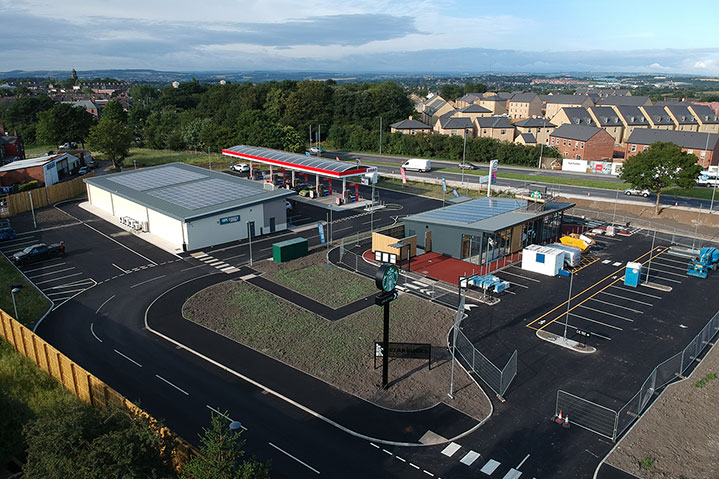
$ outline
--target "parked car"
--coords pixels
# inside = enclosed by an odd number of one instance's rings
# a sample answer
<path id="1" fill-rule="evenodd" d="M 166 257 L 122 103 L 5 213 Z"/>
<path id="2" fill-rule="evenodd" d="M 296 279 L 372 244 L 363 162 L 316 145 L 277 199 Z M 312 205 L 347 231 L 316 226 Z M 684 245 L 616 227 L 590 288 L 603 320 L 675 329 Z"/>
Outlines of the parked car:
<path id="1" fill-rule="evenodd" d="M 12 256 L 13 262 L 17 265 L 22 265 L 51 258 L 63 256 L 65 255 L 65 246 L 63 241 L 49 245 L 42 243 L 34 244 L 17 253 Z"/>
<path id="2" fill-rule="evenodd" d="M 72 149 L 77 148 L 77 143 L 75 142 L 67 142 L 63 144 L 58 146 L 59 149 Z"/>
<path id="3" fill-rule="evenodd" d="M 320 155 L 326 151 L 322 149 L 322 148 L 318 146 L 313 146 L 315 147 L 310 147 L 309 150 L 310 153 L 316 155 Z"/>
<path id="4" fill-rule="evenodd" d="M 431 169 L 431 161 L 424 159 L 410 159 L 403 163 L 402 167 L 406 170 L 412 170 L 420 172 L 429 172 Z"/>
<path id="5" fill-rule="evenodd" d="M 466 163 L 459 163 L 458 166 L 460 169 L 471 170 L 476 170 L 478 167 L 475 165 L 470 163 L 464 162 Z"/>
<path id="6" fill-rule="evenodd" d="M 238 172 L 249 172 L 250 170 L 249 165 L 245 163 L 236 163 L 238 164 L 233 164 L 230 166 L 230 170 Z"/>
<path id="7" fill-rule="evenodd" d="M 89 173 L 90 169 L 88 166 L 82 166 L 78 171 L 78 175 L 84 175 Z"/>
<path id="8" fill-rule="evenodd" d="M 650 189 L 628 188 L 627 188 L 624 193 L 628 196 L 642 196 L 646 198 L 650 196 L 651 195 L 651 191 Z"/>

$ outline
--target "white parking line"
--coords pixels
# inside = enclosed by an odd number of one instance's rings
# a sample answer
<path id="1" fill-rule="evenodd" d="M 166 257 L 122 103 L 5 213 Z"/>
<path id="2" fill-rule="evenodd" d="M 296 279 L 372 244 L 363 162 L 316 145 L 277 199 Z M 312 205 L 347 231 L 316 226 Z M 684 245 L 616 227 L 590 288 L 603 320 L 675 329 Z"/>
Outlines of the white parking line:
<path id="1" fill-rule="evenodd" d="M 126 274 L 129 272 L 127 271 L 113 263 L 111 263 L 111 264 L 122 272 Z"/>
<path id="2" fill-rule="evenodd" d="M 153 261 L 141 254 L 129 247 L 125 245 L 108 235 L 102 232 L 91 226 L 85 222 L 82 223 L 87 227 L 116 243 L 122 247 L 141 257 L 150 263 L 157 265 L 157 263 Z"/>
<path id="3" fill-rule="evenodd" d="M 650 273 L 655 271 L 670 275 L 677 276 L 682 278 L 686 278 L 686 272 L 683 274 L 681 274 L 656 268 L 655 268 L 653 264 L 650 269 Z"/>
<path id="4" fill-rule="evenodd" d="M 667 261 L 675 263 L 684 265 L 686 267 L 689 262 L 689 260 L 688 259 L 682 260 L 678 260 L 664 256 L 662 256 L 661 260 L 663 261 Z"/>
<path id="5" fill-rule="evenodd" d="M 98 314 L 101 308 L 115 297 L 115 295 L 113 295 L 110 297 L 101 304 L 97 309 L 95 314 Z"/>
<path id="6" fill-rule="evenodd" d="M 47 296 L 52 297 L 63 295 L 70 295 L 73 293 L 85 291 L 88 288 L 83 288 L 81 289 L 71 290 L 67 290 L 56 292 L 51 292 L 45 293 Z"/>
<path id="7" fill-rule="evenodd" d="M 681 283 L 681 281 L 660 276 L 653 274 L 654 270 L 648 279 L 652 280 L 659 280 L 666 281 L 679 284 Z"/>
<path id="8" fill-rule="evenodd" d="M 103 341 L 95 334 L 94 329 L 94 323 L 91 323 L 91 325 L 90 329 L 92 334 L 95 338 L 97 340 L 102 343 Z"/>
<path id="9" fill-rule="evenodd" d="M 81 272 L 61 277 L 42 281 L 37 282 L 33 282 L 37 285 L 46 283 L 59 281 L 68 278 L 73 277 L 85 274 Z"/>
<path id="10" fill-rule="evenodd" d="M 525 285 L 511 281 L 509 282 L 511 286 L 516 286 L 527 289 L 530 288 L 526 285 Z"/>
<path id="11" fill-rule="evenodd" d="M 189 396 L 189 393 L 182 389 L 166 379 L 156 374 L 154 375 L 159 379 L 163 381 L 169 385 L 188 396 Z"/>
<path id="12" fill-rule="evenodd" d="M 644 312 L 640 310 L 638 310 L 623 306 L 613 303 L 597 299 L 598 298 L 589 298 L 593 301 L 601 303 L 607 305 L 623 309 L 639 314 L 644 314 Z"/>
<path id="13" fill-rule="evenodd" d="M 130 286 L 130 289 L 134 288 L 138 286 L 142 285 L 155 280 L 165 277 L 167 275 L 160 275 L 162 276 L 155 277 L 142 282 L 138 283 L 134 285 Z"/>
<path id="14" fill-rule="evenodd" d="M 39 278 L 44 276 L 51 275 L 63 272 L 74 270 L 77 269 L 74 267 L 69 267 L 71 268 L 66 268 L 64 269 L 46 272 L 35 275 L 30 276 L 28 274 L 28 278 L 32 279 L 35 278 Z"/>
<path id="15" fill-rule="evenodd" d="M 606 323 L 589 318 L 580 315 L 575 313 L 570 313 L 570 315 L 584 320 L 598 324 L 620 331 L 624 330 L 623 329 L 619 327 Z M 596 335 L 596 333 L 591 333 Z"/>
<path id="16" fill-rule="evenodd" d="M 309 469 L 319 475 L 321 471 L 319 471 L 286 451 L 280 448 L 271 442 L 268 442 L 269 445 L 301 464 Z"/>
<path id="17" fill-rule="evenodd" d="M 518 470 L 530 456 L 530 454 L 527 454 L 525 458 L 514 468 Z"/>
<path id="18" fill-rule="evenodd" d="M 660 265 L 661 267 L 674 269 L 685 272 L 686 274 L 687 266 L 688 265 L 684 265 L 684 267 L 681 267 L 673 265 L 666 264 L 662 262 L 653 259 L 652 264 L 652 268 L 650 269 L 654 269 L 654 265 Z"/>
<path id="19" fill-rule="evenodd" d="M 30 270 L 25 270 L 24 273 L 29 273 L 38 271 L 63 265 L 67 264 L 65 262 L 61 262 L 56 264 L 45 266 L 38 268 Z"/>
<path id="20" fill-rule="evenodd" d="M 38 241 L 37 239 L 31 238 L 19 238 L 21 239 L 16 239 L 9 241 L 4 242 L 3 244 L 4 248 L 5 246 L 14 247 L 20 244 L 37 243 Z"/>
<path id="21" fill-rule="evenodd" d="M 95 283 L 93 279 L 84 279 L 82 280 L 76 281 L 53 287 L 43 288 L 43 291 L 47 291 L 61 289 L 76 287 L 91 286 Z"/>
<path id="22" fill-rule="evenodd" d="M 634 322 L 634 320 L 618 315 L 594 308 L 581 304 L 579 306 L 585 309 L 593 311 L 601 314 L 618 318 L 624 320 L 628 322 Z"/>
<path id="23" fill-rule="evenodd" d="M 649 297 L 656 299 L 662 299 L 662 297 L 660 296 L 654 295 L 647 293 L 635 290 L 636 289 L 630 289 L 614 285 L 610 287 L 636 294 Z"/>
<path id="24" fill-rule="evenodd" d="M 622 299 L 627 301 L 631 301 L 634 302 L 648 306 L 653 306 L 653 304 L 631 298 L 626 297 L 619 295 L 618 295 L 604 291 L 602 291 L 601 294 L 610 296 Z"/>
<path id="25" fill-rule="evenodd" d="M 136 361 L 124 354 L 115 349 L 114 348 L 114 352 L 131 362 L 139 367 L 142 367 L 142 365 Z"/>

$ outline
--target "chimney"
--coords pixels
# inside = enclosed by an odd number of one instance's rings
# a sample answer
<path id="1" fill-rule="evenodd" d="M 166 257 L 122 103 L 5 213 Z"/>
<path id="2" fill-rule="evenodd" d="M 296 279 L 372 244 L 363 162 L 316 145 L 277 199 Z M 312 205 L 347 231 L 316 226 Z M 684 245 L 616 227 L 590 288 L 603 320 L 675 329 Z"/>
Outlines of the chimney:
<path id="1" fill-rule="evenodd" d="M 409 119 L 408 117 L 409 120 L 413 120 L 413 115 L 409 115 Z"/>

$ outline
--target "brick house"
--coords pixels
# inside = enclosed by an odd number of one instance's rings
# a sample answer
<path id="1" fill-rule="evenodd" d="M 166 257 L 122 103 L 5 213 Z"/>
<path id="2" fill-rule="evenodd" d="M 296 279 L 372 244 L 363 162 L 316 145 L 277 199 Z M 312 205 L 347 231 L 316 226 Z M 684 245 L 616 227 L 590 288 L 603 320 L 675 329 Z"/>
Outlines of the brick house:
<path id="1" fill-rule="evenodd" d="M 646 129 L 640 129 L 634 131 L 627 141 L 625 149 L 625 158 L 629 158 L 639 153 L 648 149 L 653 143 L 660 142 L 671 142 L 681 147 L 684 152 L 697 156 L 697 163 L 703 167 L 719 165 L 719 134 L 668 130 Z"/>
<path id="2" fill-rule="evenodd" d="M 491 111 L 493 115 L 501 115 L 507 113 L 507 99 L 501 96 L 497 95 L 495 96 L 485 96 L 479 101 L 479 105 Z"/>
<path id="3" fill-rule="evenodd" d="M 576 125 L 567 124 L 559 127 L 551 133 L 549 145 L 557 148 L 563 158 L 593 161 L 598 161 L 612 158 L 614 150 L 614 139 L 609 133 L 602 129 L 594 126 Z"/>
<path id="4" fill-rule="evenodd" d="M 637 106 L 619 106 L 613 105 L 612 108 L 617 114 L 622 122 L 624 129 L 622 140 L 620 143 L 624 144 L 635 129 L 649 128 L 650 127 L 649 123 L 644 114 Z"/>
<path id="5" fill-rule="evenodd" d="M 478 104 L 482 97 L 482 93 L 468 93 L 463 96 L 455 100 L 455 106 L 461 109 L 469 106 L 473 104 Z"/>
<path id="6" fill-rule="evenodd" d="M 708 106 L 691 104 L 687 107 L 697 120 L 699 124 L 698 131 L 700 132 L 719 133 L 719 115 Z"/>
<path id="7" fill-rule="evenodd" d="M 637 107 L 644 106 L 651 106 L 651 100 L 646 96 L 613 95 L 600 98 L 597 103 L 597 106 L 633 106 Z"/>
<path id="8" fill-rule="evenodd" d="M 472 104 L 465 107 L 461 108 L 453 115 L 456 117 L 469 118 L 473 120 L 478 117 L 487 117 L 492 116 L 492 112 L 488 109 L 481 106 L 477 104 Z"/>
<path id="9" fill-rule="evenodd" d="M 542 144 L 549 145 L 549 137 L 551 133 L 556 127 L 556 125 L 542 118 L 532 118 L 530 119 L 521 120 L 513 123 L 517 135 L 530 134 L 534 136 L 538 144 Z"/>
<path id="10" fill-rule="evenodd" d="M 469 137 L 475 136 L 474 133 L 474 126 L 471 118 L 451 116 L 451 114 L 446 114 L 439 119 L 435 124 L 434 129 L 435 132 L 440 134 L 452 136 L 464 136 L 465 134 Z"/>
<path id="11" fill-rule="evenodd" d="M 665 107 L 656 105 L 654 106 L 646 106 L 640 107 L 640 111 L 644 114 L 649 123 L 649 127 L 653 129 L 674 130 L 676 125 L 673 119 L 665 109 Z"/>
<path id="12" fill-rule="evenodd" d="M 1 165 L 15 161 L 24 159 L 25 157 L 24 145 L 21 137 L 5 135 L 0 130 L 0 165 Z"/>
<path id="13" fill-rule="evenodd" d="M 507 112 L 512 119 L 529 118 L 536 118 L 541 116 L 542 102 L 538 95 L 529 91 L 528 93 L 518 93 L 514 95 L 509 99 Z"/>
<path id="14" fill-rule="evenodd" d="M 564 107 L 557 112 L 550 120 L 551 123 L 560 126 L 564 124 L 569 124 L 591 126 L 596 126 L 594 120 L 587 109 L 584 107 Z"/>
<path id="15" fill-rule="evenodd" d="M 589 96 L 583 95 L 572 95 L 559 94 L 555 95 L 546 95 L 539 97 L 545 105 L 545 110 L 544 117 L 548 119 L 553 118 L 562 108 L 569 107 L 587 107 L 594 106 L 594 102 Z"/>
<path id="16" fill-rule="evenodd" d="M 404 134 L 431 133 L 432 129 L 428 124 L 413 119 L 411 115 L 408 119 L 397 122 L 390 125 L 390 132 L 394 133 L 398 132 Z"/>
<path id="17" fill-rule="evenodd" d="M 82 166 L 81 160 L 74 156 L 66 153 L 57 155 L 50 155 L 22 160 L 15 161 L 6 165 L 0 166 L 0 186 L 11 186 L 15 184 L 21 184 L 29 181 L 36 180 L 43 185 L 48 186 L 57 183 L 74 172 Z"/>
<path id="18" fill-rule="evenodd" d="M 674 120 L 675 126 L 675 130 L 682 131 L 697 132 L 699 128 L 699 123 L 692 113 L 691 113 L 686 105 L 680 104 L 682 105 L 667 105 L 663 107 L 668 113 L 670 117 Z"/>
<path id="19" fill-rule="evenodd" d="M 587 109 L 588 113 L 592 116 L 595 125 L 607 131 L 614 139 L 616 143 L 621 143 L 623 138 L 624 126 L 618 115 L 611 107 L 603 106 L 595 106 Z"/>

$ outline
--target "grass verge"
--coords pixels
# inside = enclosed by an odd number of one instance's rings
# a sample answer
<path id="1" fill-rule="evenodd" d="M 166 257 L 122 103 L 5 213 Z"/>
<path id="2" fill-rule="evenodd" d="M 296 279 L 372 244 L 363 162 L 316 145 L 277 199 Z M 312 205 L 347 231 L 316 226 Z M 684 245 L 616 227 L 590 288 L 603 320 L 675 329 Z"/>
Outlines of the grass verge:
<path id="1" fill-rule="evenodd" d="M 35 286 L 28 282 L 22 274 L 3 256 L 0 258 L 0 308 L 10 315 L 15 316 L 11 292 L 13 285 L 21 284 L 23 286 L 20 292 L 15 294 L 15 299 L 17 307 L 17 320 L 29 328 L 32 329 L 38 320 L 44 315 L 51 304 L 40 291 L 37 290 Z"/>
<path id="2" fill-rule="evenodd" d="M 411 181 L 407 181 L 406 185 L 402 184 L 401 180 L 397 179 L 379 177 L 377 187 L 399 191 L 406 193 L 426 196 L 439 199 L 446 198 L 450 198 L 453 196 L 451 192 L 453 188 L 448 187 L 448 193 L 444 194 L 441 185 Z M 486 197 L 486 185 L 483 185 L 483 189 L 479 190 L 464 188 L 456 188 L 458 194 L 472 198 Z M 493 197 L 498 195 L 493 192 Z"/>
<path id="3" fill-rule="evenodd" d="M 325 265 L 312 265 L 296 269 L 283 269 L 267 274 L 267 278 L 275 282 L 331 307 L 338 308 L 376 292 L 375 286 L 369 281 L 339 268 Z M 319 289 L 317 285 L 322 285 Z"/>

